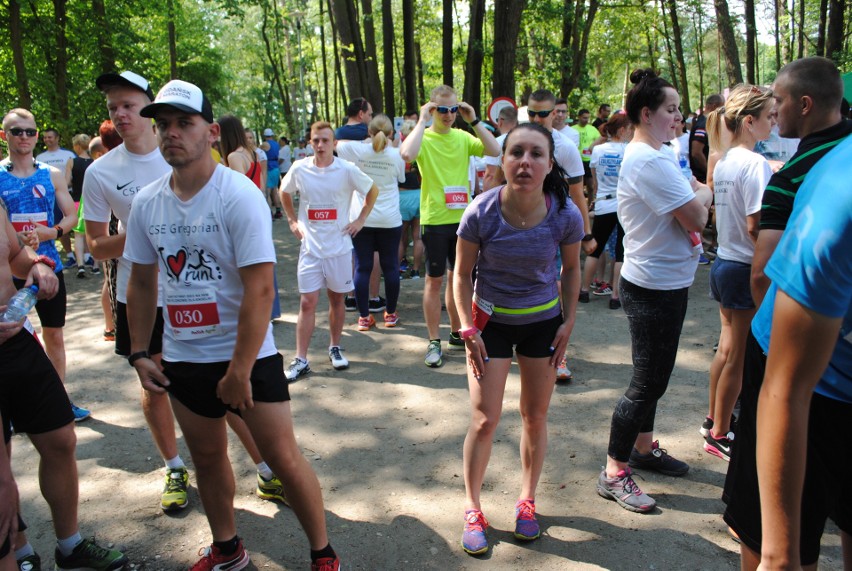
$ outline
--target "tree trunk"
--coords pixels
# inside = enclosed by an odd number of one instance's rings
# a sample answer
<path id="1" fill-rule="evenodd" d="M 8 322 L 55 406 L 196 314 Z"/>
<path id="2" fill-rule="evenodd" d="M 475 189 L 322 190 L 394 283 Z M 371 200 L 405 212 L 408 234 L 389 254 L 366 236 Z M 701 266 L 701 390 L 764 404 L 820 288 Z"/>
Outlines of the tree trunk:
<path id="1" fill-rule="evenodd" d="M 384 75 L 384 111 L 389 117 L 393 118 L 396 114 L 395 107 L 395 88 L 394 65 L 394 33 L 392 9 L 392 0 L 382 0 L 383 59 Z"/>
<path id="2" fill-rule="evenodd" d="M 418 84 L 421 95 L 424 102 L 429 98 L 424 85 L 424 77 L 421 46 L 419 42 L 415 42 L 415 51 L 417 72 Z M 419 106 L 415 108 L 419 111 Z"/>
<path id="3" fill-rule="evenodd" d="M 804 57 L 805 38 L 805 0 L 799 0 L 799 9 L 798 32 L 798 58 L 800 59 Z"/>
<path id="4" fill-rule="evenodd" d="M 721 46 L 724 53 L 725 64 L 729 87 L 743 82 L 743 80 L 738 51 L 734 33 L 733 25 L 729 13 L 727 0 L 714 0 L 714 4 L 717 17 L 717 22 Z"/>
<path id="5" fill-rule="evenodd" d="M 383 113 L 383 102 L 381 81 L 379 77 L 377 60 L 378 60 L 375 35 L 375 26 L 374 15 L 372 7 L 372 0 L 362 0 L 363 21 L 365 52 L 365 67 L 367 82 L 366 84 L 368 92 L 364 95 L 370 102 L 375 113 Z M 393 89 L 393 82 L 391 82 L 391 89 Z"/>
<path id="6" fill-rule="evenodd" d="M 470 25 L 467 56 L 465 70 L 463 100 L 469 104 L 476 110 L 477 114 L 481 114 L 481 86 L 482 68 L 484 59 L 483 42 L 483 33 L 485 10 L 485 0 L 470 0 Z"/>
<path id="7" fill-rule="evenodd" d="M 327 62 L 327 54 L 325 36 L 324 14 L 325 4 L 324 0 L 319 0 L 320 32 L 321 52 L 323 75 L 324 102 L 325 110 L 325 117 L 330 118 L 331 116 L 331 100 L 329 97 L 329 80 Z"/>
<path id="8" fill-rule="evenodd" d="M 99 48 L 98 52 L 100 63 L 100 69 L 101 73 L 107 73 L 112 72 L 116 69 L 115 56 L 110 30 L 107 21 L 104 0 L 92 0 L 93 28 L 96 35 Z"/>
<path id="9" fill-rule="evenodd" d="M 289 95 L 282 82 L 281 77 L 280 68 L 278 64 L 278 60 L 274 54 L 268 31 L 269 19 L 269 5 L 267 1 L 263 1 L 261 4 L 263 18 L 261 25 L 261 36 L 263 40 L 268 62 L 273 77 L 273 81 L 278 91 L 278 95 L 284 107 L 285 115 L 292 118 L 292 112 Z"/>
<path id="10" fill-rule="evenodd" d="M 820 0 L 818 28 L 817 45 L 817 56 L 825 56 L 825 40 L 827 22 L 828 0 Z"/>
<path id="11" fill-rule="evenodd" d="M 755 4 L 754 0 L 745 0 L 746 47 L 746 74 L 748 83 L 753 85 L 757 84 L 756 73 L 756 41 Z"/>
<path id="12" fill-rule="evenodd" d="M 56 100 L 58 113 L 63 124 L 69 120 L 69 111 L 67 81 L 67 60 L 68 62 L 66 27 L 67 22 L 66 5 L 66 0 L 53 0 L 56 44 L 55 75 Z"/>
<path id="13" fill-rule="evenodd" d="M 828 30 L 825 51 L 826 56 L 839 64 L 840 62 L 844 36 L 844 14 L 846 7 L 844 0 L 830 0 L 830 8 L 828 24 Z"/>
<path id="14" fill-rule="evenodd" d="M 563 26 L 562 33 L 562 62 L 561 93 L 562 97 L 567 97 L 574 88 L 578 86 L 587 52 L 590 34 L 599 5 L 599 0 L 589 0 L 587 9 L 585 0 L 569 0 L 564 0 Z"/>
<path id="15" fill-rule="evenodd" d="M 174 20 L 175 16 L 175 7 L 174 0 L 167 0 L 167 22 L 168 44 L 170 71 L 170 79 L 177 79 L 178 75 L 177 64 L 176 32 Z"/>
<path id="16" fill-rule="evenodd" d="M 335 97 L 335 117 L 339 118 L 340 114 L 338 108 L 338 102 L 342 102 L 344 109 L 348 102 L 347 95 L 343 78 L 342 66 L 340 61 L 342 52 L 338 44 L 338 38 L 339 34 L 337 28 L 334 12 L 332 4 L 332 0 L 327 0 L 327 4 L 330 23 L 332 34 L 335 57 L 335 70 L 336 84 L 339 90 L 339 97 Z"/>
<path id="17" fill-rule="evenodd" d="M 776 72 L 781 68 L 781 46 L 780 23 L 780 4 L 781 0 L 775 0 L 774 4 L 775 10 L 775 18 L 774 25 L 775 23 L 774 34 L 775 43 L 776 61 Z"/>
<path id="18" fill-rule="evenodd" d="M 337 29 L 341 44 L 341 50 L 349 94 L 353 97 L 368 96 L 367 77 L 364 62 L 365 57 L 360 33 L 358 26 L 357 15 L 354 0 L 331 0 L 337 25 Z"/>
<path id="19" fill-rule="evenodd" d="M 668 27 L 669 20 L 666 16 L 666 11 L 664 3 L 664 0 L 660 0 L 660 12 L 663 29 L 663 37 L 666 45 L 667 59 L 669 66 L 669 72 L 671 79 L 671 81 L 676 91 L 680 92 L 679 77 L 676 68 L 675 58 L 672 47 L 672 42 Z"/>
<path id="20" fill-rule="evenodd" d="M 442 37 L 442 58 L 443 84 L 453 87 L 453 15 L 452 11 L 453 7 L 453 0 L 443 0 Z"/>
<path id="21" fill-rule="evenodd" d="M 516 97 L 515 75 L 516 51 L 522 14 L 527 4 L 527 0 L 494 0 L 494 26 L 493 59 L 492 98 L 501 96 Z"/>
<path id="22" fill-rule="evenodd" d="M 699 9 L 694 20 L 694 28 L 696 36 L 696 61 L 698 69 L 699 81 L 699 92 L 698 107 L 700 110 L 703 106 L 705 96 L 704 75 L 703 71 L 704 63 L 704 34 L 701 9 Z"/>
<path id="23" fill-rule="evenodd" d="M 407 110 L 419 110 L 419 106 L 420 98 L 418 97 L 416 83 L 417 77 L 417 52 L 415 49 L 414 32 L 414 11 L 413 0 L 402 0 L 403 28 L 403 74 L 405 101 L 405 106 Z"/>
<path id="24" fill-rule="evenodd" d="M 32 99 L 29 86 L 28 76 L 23 53 L 23 38 L 20 5 L 18 0 L 9 0 L 9 13 L 10 19 L 9 23 L 10 37 L 10 41 L 13 54 L 13 59 L 16 75 L 16 83 L 18 95 L 18 105 L 23 108 L 32 109 Z"/>
<path id="25" fill-rule="evenodd" d="M 678 70 L 680 87 L 679 92 L 680 92 L 684 115 L 687 116 L 690 112 L 690 102 L 687 75 L 680 24 L 677 14 L 677 5 L 675 0 L 668 0 L 668 4 L 672 27 L 672 31 Z"/>

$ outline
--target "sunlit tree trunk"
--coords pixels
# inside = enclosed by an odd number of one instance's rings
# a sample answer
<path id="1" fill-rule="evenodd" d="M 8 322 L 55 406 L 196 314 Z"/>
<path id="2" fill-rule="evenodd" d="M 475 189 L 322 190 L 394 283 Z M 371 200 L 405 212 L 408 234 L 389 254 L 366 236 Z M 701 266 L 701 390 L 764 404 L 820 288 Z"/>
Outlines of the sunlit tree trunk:
<path id="1" fill-rule="evenodd" d="M 732 23 L 729 13 L 727 0 L 714 0 L 714 4 L 717 18 L 721 48 L 724 53 L 725 66 L 729 87 L 743 82 L 742 72 L 741 70 L 739 56 Z"/>
<path id="2" fill-rule="evenodd" d="M 690 106 L 689 89 L 687 77 L 685 59 L 679 19 L 677 13 L 677 5 L 675 0 L 667 0 L 672 27 L 672 32 L 679 77 L 679 88 L 684 114 L 687 115 L 691 112 Z"/>
<path id="3" fill-rule="evenodd" d="M 847 7 L 844 0 L 830 0 L 829 7 L 829 17 L 827 38 L 825 52 L 826 56 L 839 63 L 844 39 L 844 14 Z"/>
<path id="4" fill-rule="evenodd" d="M 414 31 L 414 11 L 413 0 L 402 0 L 403 28 L 403 79 L 405 87 L 405 105 L 408 110 L 419 110 L 420 104 L 420 99 L 417 93 L 417 51 L 415 50 Z"/>
<path id="5" fill-rule="evenodd" d="M 16 0 L 9 0 L 9 25 L 10 39 L 17 82 L 16 83 L 18 94 L 18 105 L 23 108 L 32 109 L 32 102 L 27 71 L 23 51 L 23 38 L 20 7 L 20 3 Z"/>
<path id="6" fill-rule="evenodd" d="M 484 56 L 483 47 L 483 32 L 485 9 L 485 0 L 470 0 L 470 25 L 467 56 L 465 70 L 463 99 L 476 109 L 477 114 L 481 114 L 481 81 Z"/>
<path id="7" fill-rule="evenodd" d="M 746 74 L 748 83 L 754 85 L 757 83 L 756 74 L 756 40 L 755 5 L 754 0 L 745 0 L 744 6 L 745 12 L 746 36 Z"/>
<path id="8" fill-rule="evenodd" d="M 505 96 L 516 98 L 515 73 L 516 51 L 520 29 L 522 14 L 526 6 L 526 0 L 494 0 L 494 24 L 492 97 Z"/>
<path id="9" fill-rule="evenodd" d="M 446 85 L 453 87 L 453 15 L 452 11 L 453 7 L 453 0 L 443 0 L 442 37 L 442 60 L 443 82 Z"/>
<path id="10" fill-rule="evenodd" d="M 394 60 L 394 33 L 392 9 L 392 0 L 382 0 L 383 61 L 384 73 L 384 111 L 389 117 L 394 117 L 396 113 L 395 108 L 395 95 Z"/>
<path id="11" fill-rule="evenodd" d="M 372 0 L 362 0 L 362 16 L 364 32 L 365 58 L 364 66 L 367 80 L 366 82 L 367 92 L 365 95 L 371 103 L 375 113 L 379 113 L 383 112 L 383 102 L 381 82 L 378 71 L 378 60 L 375 36 L 375 24 L 374 15 L 372 7 Z"/>
<path id="12" fill-rule="evenodd" d="M 564 0 L 564 5 L 562 39 L 562 59 L 561 96 L 566 97 L 578 85 L 586 56 L 590 34 L 599 5 L 598 0 L 588 0 L 588 7 L 585 0 Z"/>

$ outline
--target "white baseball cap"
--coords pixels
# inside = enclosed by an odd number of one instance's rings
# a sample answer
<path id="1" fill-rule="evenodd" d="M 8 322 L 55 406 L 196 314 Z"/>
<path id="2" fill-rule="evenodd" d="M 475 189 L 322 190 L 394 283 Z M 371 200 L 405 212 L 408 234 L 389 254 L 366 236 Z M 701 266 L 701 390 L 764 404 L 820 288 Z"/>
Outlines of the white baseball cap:
<path id="1" fill-rule="evenodd" d="M 171 80 L 158 93 L 153 103 L 141 109 L 140 116 L 153 118 L 159 109 L 165 106 L 172 107 L 193 114 L 198 114 L 209 123 L 213 123 L 214 119 L 211 104 L 201 90 L 196 85 L 180 80 Z"/>

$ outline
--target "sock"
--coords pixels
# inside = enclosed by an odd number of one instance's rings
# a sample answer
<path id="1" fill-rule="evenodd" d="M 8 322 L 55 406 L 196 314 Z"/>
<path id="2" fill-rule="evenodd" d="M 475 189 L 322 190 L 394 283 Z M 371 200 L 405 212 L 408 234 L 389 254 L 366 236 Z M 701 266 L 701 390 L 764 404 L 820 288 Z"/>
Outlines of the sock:
<path id="1" fill-rule="evenodd" d="M 435 339 L 431 339 L 430 342 L 432 341 L 436 341 L 440 343 L 441 341 L 440 337 Z"/>
<path id="2" fill-rule="evenodd" d="M 239 545 L 239 538 L 236 534 L 232 539 L 224 541 L 214 541 L 213 544 L 219 551 L 223 555 L 231 555 L 235 553 Z"/>
<path id="3" fill-rule="evenodd" d="M 18 561 L 28 556 L 36 554 L 35 553 L 34 549 L 29 542 L 26 545 L 15 551 L 15 557 Z"/>
<path id="4" fill-rule="evenodd" d="M 265 461 L 262 461 L 256 465 L 257 472 L 264 480 L 268 481 L 275 477 L 274 473 L 269 467 Z"/>
<path id="5" fill-rule="evenodd" d="M 68 557 L 73 552 L 74 548 L 82 542 L 82 538 L 79 531 L 65 539 L 61 539 L 57 538 L 57 548 L 64 557 Z"/>
<path id="6" fill-rule="evenodd" d="M 369 298 L 369 301 L 380 301 L 380 296 L 375 296 L 377 297 L 373 297 Z"/>
<path id="7" fill-rule="evenodd" d="M 330 345 L 329 347 L 329 351 L 334 348 L 338 348 L 339 350 L 340 346 L 338 345 Z"/>
<path id="8" fill-rule="evenodd" d="M 311 549 L 310 554 L 312 562 L 316 562 L 319 558 L 332 558 L 336 557 L 336 554 L 329 543 L 326 547 L 318 551 Z"/>
<path id="9" fill-rule="evenodd" d="M 165 460 L 165 464 L 168 469 L 174 469 L 185 468 L 185 464 L 179 455 L 178 455 L 173 458 Z"/>

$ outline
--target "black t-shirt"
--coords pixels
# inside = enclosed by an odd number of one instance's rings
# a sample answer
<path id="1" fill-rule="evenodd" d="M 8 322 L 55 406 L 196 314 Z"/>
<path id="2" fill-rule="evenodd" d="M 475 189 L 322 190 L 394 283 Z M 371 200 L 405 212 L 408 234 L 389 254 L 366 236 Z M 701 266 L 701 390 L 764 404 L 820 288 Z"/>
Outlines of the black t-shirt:
<path id="1" fill-rule="evenodd" d="M 87 168 L 92 164 L 93 160 L 92 158 L 88 158 L 74 157 L 72 165 L 71 190 L 72 199 L 77 203 L 81 200 L 83 185 L 84 174 Z"/>
<path id="2" fill-rule="evenodd" d="M 607 119 L 603 119 L 599 117 L 598 117 L 592 122 L 592 126 L 598 129 L 599 129 L 601 125 L 607 122 Z"/>
<path id="3" fill-rule="evenodd" d="M 703 152 L 705 159 L 705 166 L 709 155 L 709 143 L 706 128 L 706 116 L 700 114 L 696 119 L 690 132 L 689 141 L 689 145 L 690 167 L 693 174 L 699 182 L 706 183 L 707 173 L 706 168 L 696 164 L 692 157 L 692 145 L 693 141 L 697 141 L 703 144 Z"/>
<path id="4" fill-rule="evenodd" d="M 842 120 L 838 124 L 804 137 L 800 142 L 796 152 L 784 166 L 770 178 L 762 200 L 760 229 L 785 230 L 792 211 L 796 194 L 806 175 L 817 162 L 852 133 L 852 121 Z"/>

